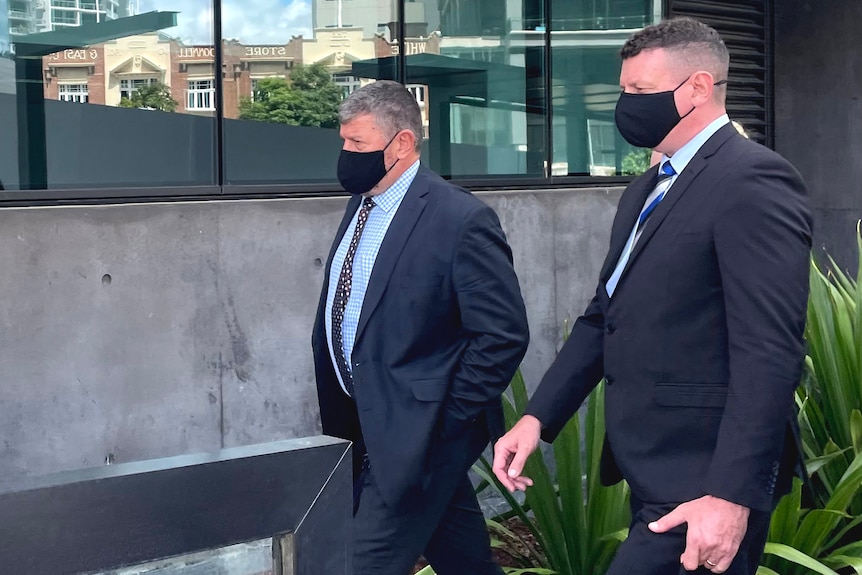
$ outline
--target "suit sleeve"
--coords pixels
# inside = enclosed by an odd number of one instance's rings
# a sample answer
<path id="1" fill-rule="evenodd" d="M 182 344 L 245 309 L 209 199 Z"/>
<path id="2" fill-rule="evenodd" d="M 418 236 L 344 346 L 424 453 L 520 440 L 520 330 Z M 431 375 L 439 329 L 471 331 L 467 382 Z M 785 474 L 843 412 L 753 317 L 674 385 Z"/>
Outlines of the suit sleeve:
<path id="1" fill-rule="evenodd" d="M 467 342 L 454 375 L 449 402 L 454 415 L 462 420 L 474 417 L 492 401 L 498 398 L 508 386 L 526 351 L 529 339 L 526 311 L 513 265 L 511 252 L 497 216 L 491 208 L 483 204 L 467 215 L 456 245 L 452 265 L 454 284 L 461 316 L 462 329 Z"/>
<path id="2" fill-rule="evenodd" d="M 532 415 L 542 423 L 542 439 L 547 442 L 552 442 L 603 376 L 604 317 L 596 294 L 581 317 L 577 319 L 566 342 L 543 378 L 525 410 L 525 414 Z"/>
<path id="3" fill-rule="evenodd" d="M 715 248 L 721 277 L 727 322 L 730 378 L 726 405 L 704 492 L 758 510 L 771 510 L 788 418 L 793 414 L 794 391 L 800 380 L 804 352 L 802 340 L 807 308 L 811 226 L 804 185 L 791 166 L 779 158 L 767 157 L 748 169 L 736 171 L 720 189 L 731 195 L 727 209 L 718 215 L 714 231 Z"/>

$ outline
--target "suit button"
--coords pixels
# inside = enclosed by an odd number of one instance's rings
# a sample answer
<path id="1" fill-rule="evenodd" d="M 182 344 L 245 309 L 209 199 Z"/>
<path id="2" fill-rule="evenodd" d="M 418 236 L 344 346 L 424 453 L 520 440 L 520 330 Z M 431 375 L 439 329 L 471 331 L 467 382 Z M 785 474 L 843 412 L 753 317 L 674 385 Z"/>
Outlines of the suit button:
<path id="1" fill-rule="evenodd" d="M 606 333 L 608 334 L 612 334 L 614 333 L 616 329 L 614 325 L 612 324 L 607 324 L 606 329 Z"/>
<path id="2" fill-rule="evenodd" d="M 354 364 L 354 368 L 357 368 L 361 366 L 360 362 L 355 362 Z"/>
<path id="3" fill-rule="evenodd" d="M 610 375 L 606 375 L 605 378 L 607 385 L 613 385 L 615 381 L 614 377 Z"/>

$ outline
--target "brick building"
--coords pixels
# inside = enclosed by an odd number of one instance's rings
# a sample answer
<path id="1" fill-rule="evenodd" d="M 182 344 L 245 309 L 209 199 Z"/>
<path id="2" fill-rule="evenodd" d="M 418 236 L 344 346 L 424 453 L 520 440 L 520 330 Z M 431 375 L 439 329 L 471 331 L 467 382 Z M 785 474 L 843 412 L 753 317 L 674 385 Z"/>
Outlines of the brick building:
<path id="1" fill-rule="evenodd" d="M 158 82 L 170 87 L 172 97 L 177 103 L 177 112 L 211 116 L 215 110 L 215 77 L 214 69 L 215 51 L 212 45 L 186 45 L 157 33 L 132 36 L 84 48 L 64 50 L 44 57 L 45 98 L 49 99 L 114 106 L 118 106 L 123 97 L 128 98 L 143 85 Z M 259 79 L 273 77 L 287 78 L 295 64 L 302 61 L 302 37 L 296 37 L 282 45 L 247 45 L 228 40 L 224 42 L 222 79 L 224 83 L 225 118 L 238 118 L 241 98 L 252 98 L 255 85 Z"/>

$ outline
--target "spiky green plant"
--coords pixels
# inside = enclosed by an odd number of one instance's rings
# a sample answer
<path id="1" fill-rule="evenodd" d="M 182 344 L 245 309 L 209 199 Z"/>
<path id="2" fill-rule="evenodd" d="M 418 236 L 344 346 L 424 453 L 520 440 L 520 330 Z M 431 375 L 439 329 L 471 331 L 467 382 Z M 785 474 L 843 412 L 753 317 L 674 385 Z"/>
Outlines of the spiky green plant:
<path id="1" fill-rule="evenodd" d="M 484 480 L 495 485 L 517 515 L 535 536 L 541 551 L 537 561 L 540 567 L 552 570 L 559 575 L 601 575 L 605 573 L 621 541 L 625 539 L 630 520 L 629 491 L 625 483 L 607 487 L 600 484 L 599 469 L 605 430 L 603 383 L 590 396 L 581 412 L 570 420 L 554 442 L 552 451 L 537 450 L 527 461 L 524 472 L 535 484 L 526 491 L 525 504 L 521 503 L 500 484 L 492 472 L 490 462 L 481 458 L 475 469 Z M 505 397 L 504 405 L 507 427 L 511 428 L 523 412 L 527 402 L 526 386 L 520 370 L 511 383 L 512 398 Z"/>
<path id="2" fill-rule="evenodd" d="M 830 257 L 825 270 L 812 259 L 806 338 L 808 349 L 804 382 L 797 393 L 802 446 L 813 489 L 808 504 L 803 500 L 801 483 L 795 484 L 793 492 L 784 498 L 773 515 L 762 573 L 788 575 L 815 573 L 833 575 L 837 572 L 862 574 L 862 231 L 857 227 L 859 258 L 857 278 L 849 277 Z"/>

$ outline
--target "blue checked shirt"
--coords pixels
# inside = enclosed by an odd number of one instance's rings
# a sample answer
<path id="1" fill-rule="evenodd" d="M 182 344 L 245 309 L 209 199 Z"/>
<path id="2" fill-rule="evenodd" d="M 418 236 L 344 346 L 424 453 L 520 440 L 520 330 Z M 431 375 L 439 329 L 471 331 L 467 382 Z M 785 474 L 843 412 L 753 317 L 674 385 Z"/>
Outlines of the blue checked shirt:
<path id="1" fill-rule="evenodd" d="M 352 365 L 351 356 L 362 305 L 375 261 L 387 231 L 401 203 L 421 164 L 418 160 L 383 193 L 374 197 L 375 206 L 370 212 L 354 257 L 352 286 L 342 325 L 344 354 L 348 367 Z M 325 314 L 327 339 L 331 358 L 340 384 L 347 393 L 336 363 L 332 345 L 332 306 L 338 281 L 346 254 L 356 226 L 359 210 L 357 209 L 341 240 L 331 264 Z"/>

